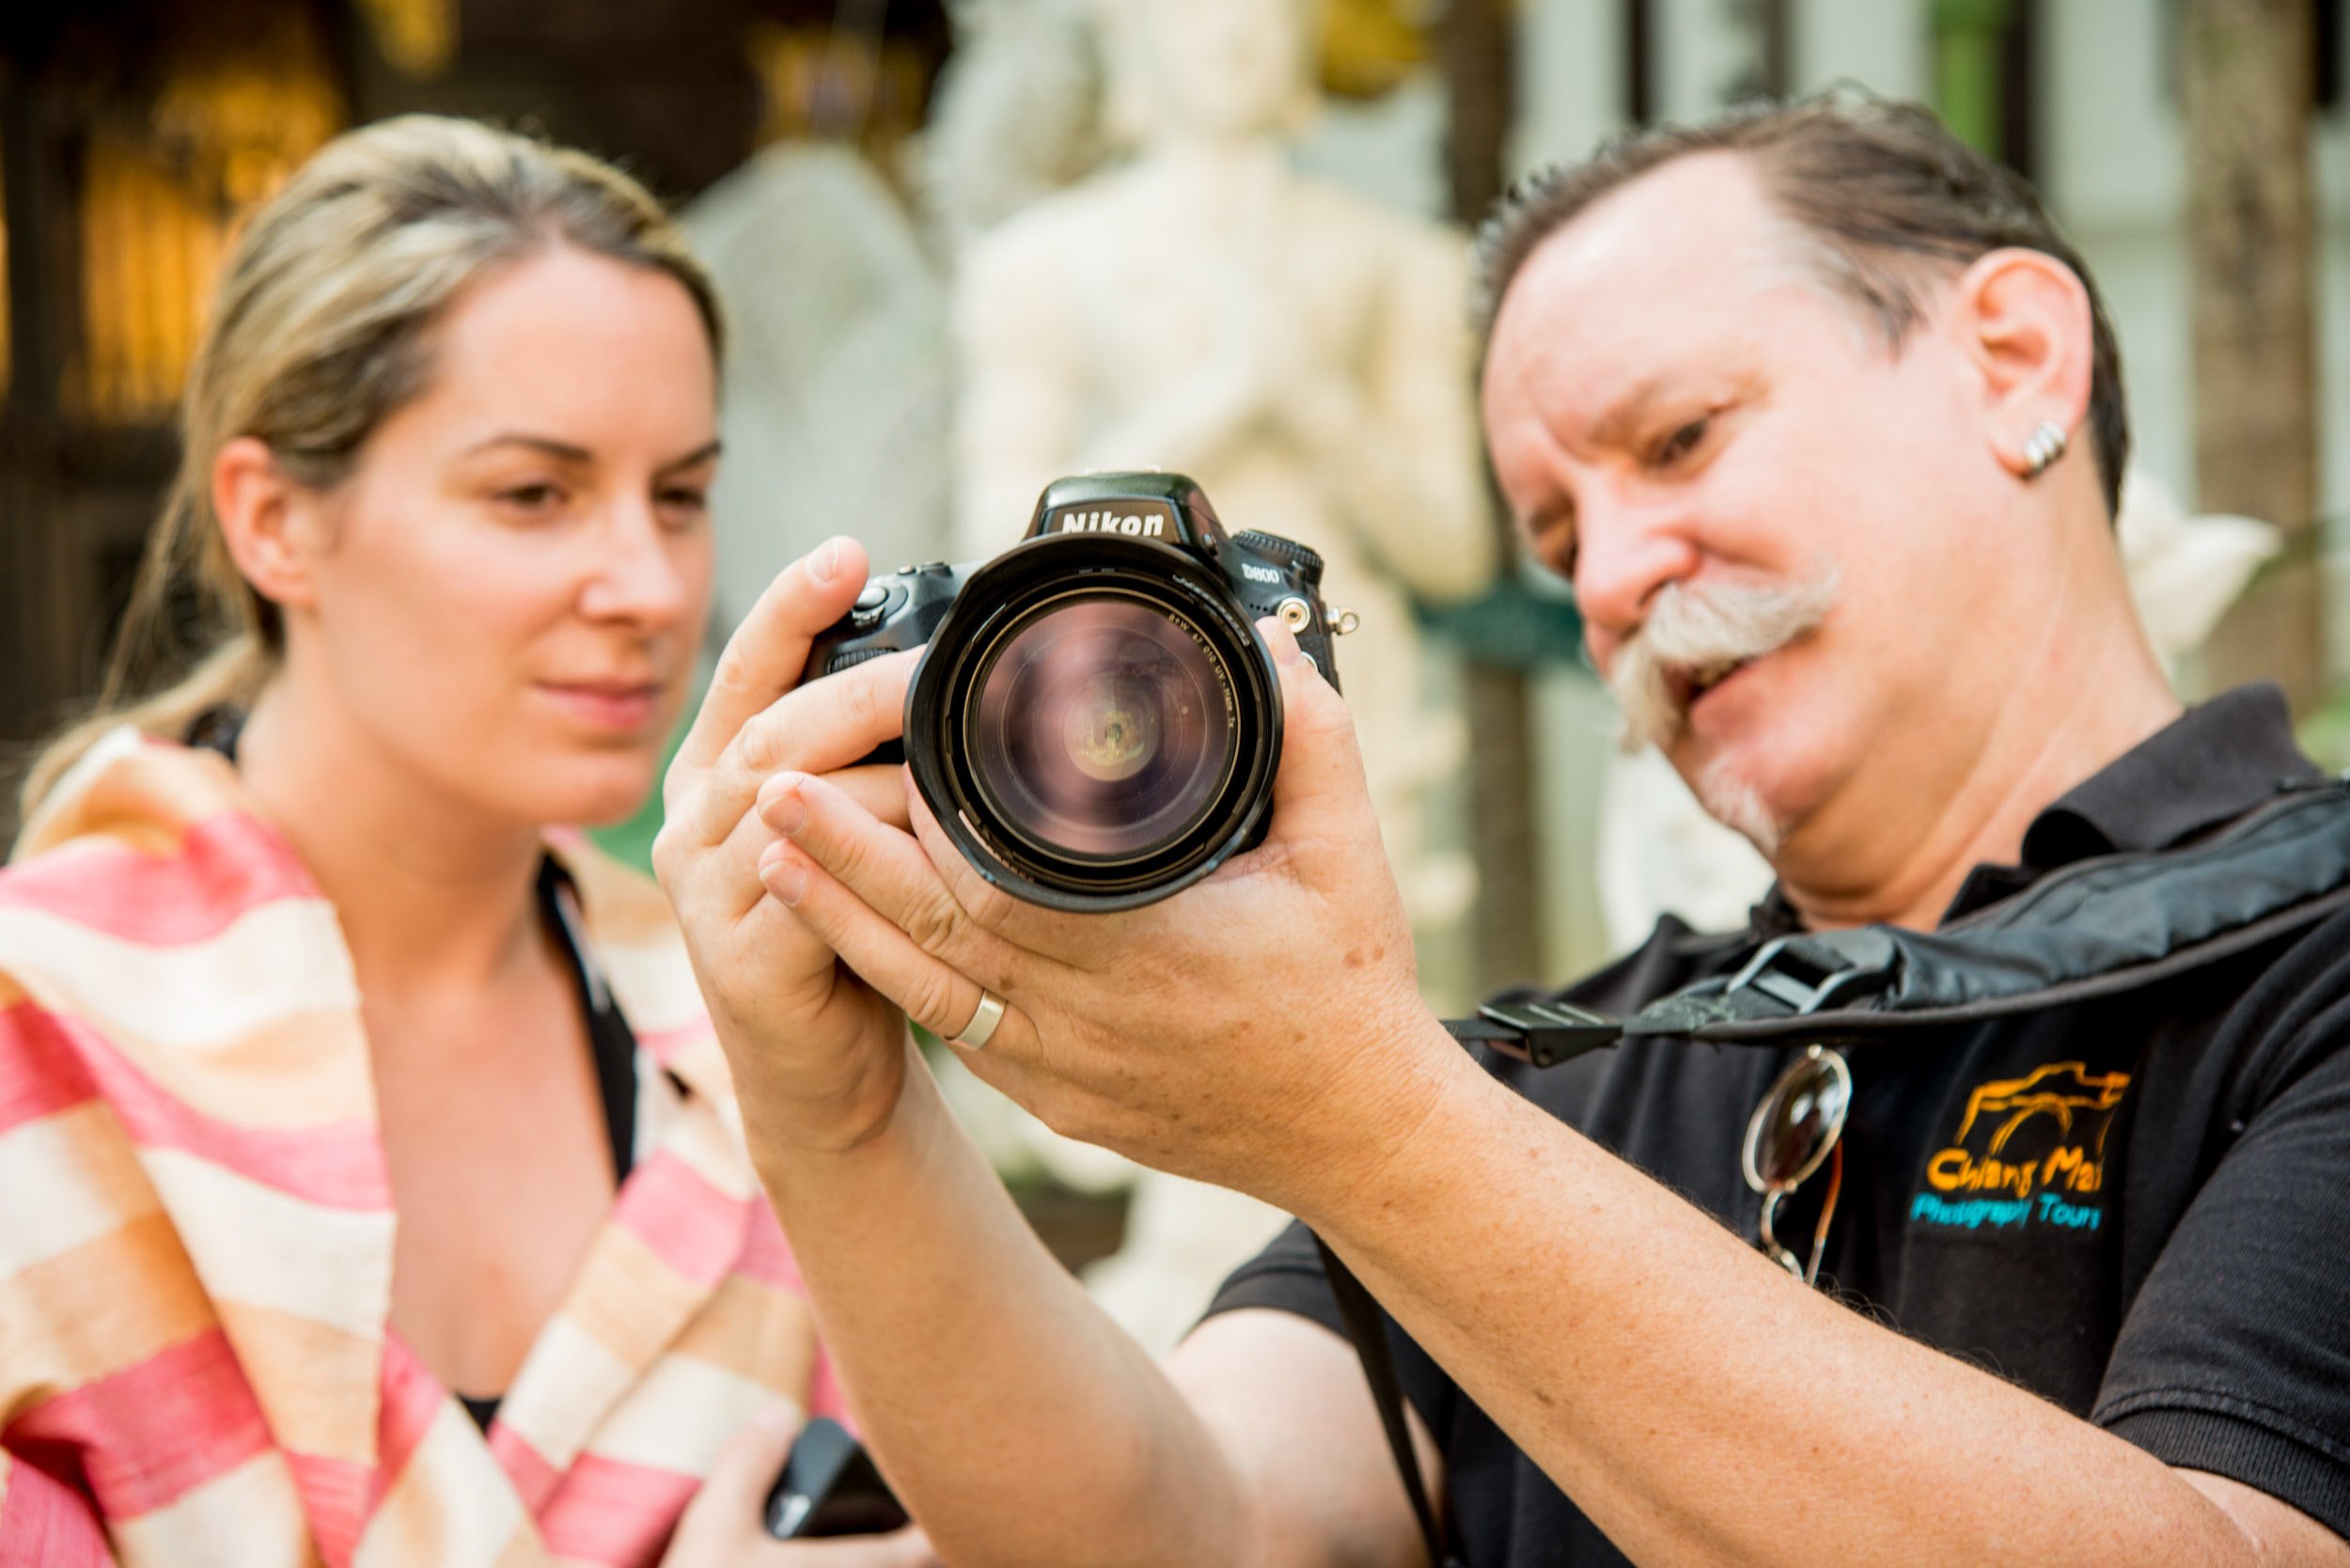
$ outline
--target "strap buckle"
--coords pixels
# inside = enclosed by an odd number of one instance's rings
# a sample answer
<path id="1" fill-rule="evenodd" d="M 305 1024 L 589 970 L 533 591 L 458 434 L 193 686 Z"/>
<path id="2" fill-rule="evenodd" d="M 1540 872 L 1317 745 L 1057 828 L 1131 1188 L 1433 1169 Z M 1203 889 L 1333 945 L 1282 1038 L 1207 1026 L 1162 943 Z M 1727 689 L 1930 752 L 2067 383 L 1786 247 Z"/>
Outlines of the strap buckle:
<path id="1" fill-rule="evenodd" d="M 1840 943 L 1810 934 L 1783 935 L 1765 942 L 1723 988 L 1725 996 L 1747 989 L 1762 994 L 1798 1016 L 1823 1011 L 1831 1002 L 1845 1002 L 1876 993 L 1888 983 L 1898 955 L 1893 944 L 1881 933 L 1865 928 L 1841 935 L 1858 939 L 1857 943 Z M 1855 944 L 1867 950 L 1857 953 L 1846 949 Z"/>

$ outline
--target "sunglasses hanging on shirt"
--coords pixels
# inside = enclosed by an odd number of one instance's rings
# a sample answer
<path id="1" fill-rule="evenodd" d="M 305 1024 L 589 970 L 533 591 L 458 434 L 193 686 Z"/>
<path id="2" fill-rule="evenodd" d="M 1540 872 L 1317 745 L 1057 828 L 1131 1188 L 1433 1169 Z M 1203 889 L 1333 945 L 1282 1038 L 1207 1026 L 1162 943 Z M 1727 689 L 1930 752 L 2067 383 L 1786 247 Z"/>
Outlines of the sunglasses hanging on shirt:
<path id="1" fill-rule="evenodd" d="M 1843 1154 L 1841 1139 L 1849 1113 L 1853 1086 L 1849 1066 L 1839 1052 L 1814 1043 L 1781 1074 L 1751 1115 L 1744 1138 L 1741 1165 L 1746 1182 L 1762 1199 L 1758 1223 L 1759 1244 L 1763 1251 L 1807 1285 L 1815 1284 L 1841 1189 Z M 1779 1205 L 1825 1164 L 1829 1166 L 1828 1184 L 1813 1234 L 1808 1261 L 1799 1257 L 1776 1237 L 1774 1224 Z"/>

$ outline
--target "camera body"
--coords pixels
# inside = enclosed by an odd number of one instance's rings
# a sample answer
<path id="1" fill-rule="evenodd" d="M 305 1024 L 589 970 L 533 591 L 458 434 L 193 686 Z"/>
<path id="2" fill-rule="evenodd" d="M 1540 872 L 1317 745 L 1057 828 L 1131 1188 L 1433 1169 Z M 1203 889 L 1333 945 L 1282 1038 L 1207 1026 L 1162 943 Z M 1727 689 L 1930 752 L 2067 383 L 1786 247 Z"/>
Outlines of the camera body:
<path id="1" fill-rule="evenodd" d="M 925 802 L 981 874 L 1027 901 L 1077 911 L 1133 907 L 1168 895 L 1263 838 L 1282 735 L 1278 678 L 1254 620 L 1278 617 L 1324 677 L 1336 684 L 1332 618 L 1318 590 L 1324 563 L 1311 549 L 1270 533 L 1227 533 L 1199 486 L 1181 475 L 1154 472 L 1093 473 L 1047 485 L 1022 541 L 986 563 L 917 565 L 870 581 L 848 615 L 813 643 L 805 678 L 828 676 L 881 654 L 921 646 L 926 651 L 908 696 L 904 743 L 871 759 L 908 761 Z"/>

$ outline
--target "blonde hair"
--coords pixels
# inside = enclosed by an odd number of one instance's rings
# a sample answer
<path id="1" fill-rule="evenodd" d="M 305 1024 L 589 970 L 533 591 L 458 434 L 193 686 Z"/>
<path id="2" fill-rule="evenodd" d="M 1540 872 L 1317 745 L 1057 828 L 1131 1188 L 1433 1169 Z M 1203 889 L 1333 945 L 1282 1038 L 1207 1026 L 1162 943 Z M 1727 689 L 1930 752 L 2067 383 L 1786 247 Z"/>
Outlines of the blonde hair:
<path id="1" fill-rule="evenodd" d="M 716 358 L 723 335 L 713 286 L 657 202 L 637 182 L 591 156 L 469 120 L 410 115 L 351 131 L 321 149 L 245 227 L 225 270 L 180 405 L 180 464 L 157 525 L 151 532 L 94 710 L 46 744 L 28 771 L 20 804 L 28 822 L 62 774 L 105 732 L 123 725 L 176 739 L 209 707 L 253 701 L 277 667 L 284 647 L 280 615 L 237 572 L 212 505 L 212 472 L 222 447 L 243 435 L 260 439 L 293 481 L 322 492 L 348 476 L 365 442 L 388 416 L 424 392 L 430 376 L 429 330 L 470 284 L 553 243 L 564 243 L 674 277 L 693 297 Z"/>

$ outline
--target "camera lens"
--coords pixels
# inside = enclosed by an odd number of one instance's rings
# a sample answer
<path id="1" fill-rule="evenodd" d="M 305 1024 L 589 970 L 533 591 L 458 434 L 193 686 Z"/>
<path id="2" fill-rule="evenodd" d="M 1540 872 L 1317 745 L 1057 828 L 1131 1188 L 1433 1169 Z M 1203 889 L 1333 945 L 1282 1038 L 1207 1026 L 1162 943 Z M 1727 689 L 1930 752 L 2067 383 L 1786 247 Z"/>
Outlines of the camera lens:
<path id="1" fill-rule="evenodd" d="M 1277 678 L 1250 621 L 1222 578 L 1186 554 L 1142 538 L 1032 539 L 973 572 L 938 624 L 909 693 L 906 755 L 916 786 L 949 839 L 981 874 L 1028 902 L 1078 912 L 1131 908 L 1168 896 L 1261 837 L 1282 736 Z"/>
<path id="2" fill-rule="evenodd" d="M 1121 593 L 1079 591 L 1042 602 L 1011 622 L 979 664 L 964 728 L 964 747 L 989 816 L 1037 852 L 1106 866 L 1162 854 L 1200 825 L 1234 770 L 1237 750 L 1230 669 L 1198 630 L 1168 606 Z"/>

